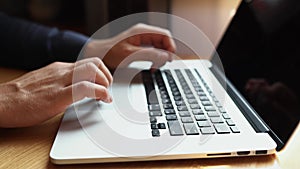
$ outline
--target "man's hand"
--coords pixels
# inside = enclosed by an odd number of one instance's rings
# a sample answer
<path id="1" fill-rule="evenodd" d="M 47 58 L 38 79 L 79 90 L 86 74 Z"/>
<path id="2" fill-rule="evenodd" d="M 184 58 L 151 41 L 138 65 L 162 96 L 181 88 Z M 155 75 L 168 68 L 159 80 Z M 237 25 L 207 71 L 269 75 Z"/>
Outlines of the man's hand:
<path id="1" fill-rule="evenodd" d="M 156 68 L 160 67 L 168 61 L 172 61 L 172 53 L 175 53 L 176 47 L 174 41 L 172 38 L 171 34 L 168 30 L 153 26 L 142 24 L 138 24 L 112 38 L 103 40 L 92 40 L 87 44 L 85 53 L 85 57 L 98 57 L 103 55 L 103 52 L 107 52 L 103 59 L 101 58 L 104 62 L 108 68 L 113 69 L 117 68 L 122 61 L 132 54 L 138 51 L 142 51 L 137 59 L 136 56 L 134 59 L 153 62 L 152 68 Z M 135 61 L 133 60 L 129 58 L 130 61 Z"/>
<path id="2" fill-rule="evenodd" d="M 30 72 L 12 81 L 0 85 L 0 127 L 23 127 L 37 124 L 47 120 L 62 112 L 71 104 L 86 97 L 94 98 L 106 102 L 111 102 L 112 99 L 108 92 L 107 88 L 112 82 L 112 76 L 102 61 L 98 58 L 89 58 L 73 63 L 65 63 L 57 62 L 35 71 Z M 76 90 L 75 95 L 71 93 Z"/>

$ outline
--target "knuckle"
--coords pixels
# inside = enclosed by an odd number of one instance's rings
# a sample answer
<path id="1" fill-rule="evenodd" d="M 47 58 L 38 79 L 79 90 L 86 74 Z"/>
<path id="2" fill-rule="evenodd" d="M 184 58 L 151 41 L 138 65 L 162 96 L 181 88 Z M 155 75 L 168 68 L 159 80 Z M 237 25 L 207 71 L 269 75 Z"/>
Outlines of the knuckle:
<path id="1" fill-rule="evenodd" d="M 146 26 L 146 24 L 140 23 L 137 24 L 131 27 L 131 29 L 130 29 L 133 34 L 137 34 L 142 32 L 142 31 Z"/>
<path id="2" fill-rule="evenodd" d="M 99 88 L 98 90 L 102 96 L 106 97 L 107 95 L 106 88 L 102 87 L 104 88 Z"/>
<path id="3" fill-rule="evenodd" d="M 62 65 L 64 63 L 60 62 L 53 62 L 51 65 L 51 66 L 58 67 Z"/>
<path id="4" fill-rule="evenodd" d="M 92 62 L 89 62 L 85 64 L 85 67 L 87 71 L 90 71 L 95 72 L 97 69 L 96 65 Z"/>
<path id="5" fill-rule="evenodd" d="M 102 64 L 102 60 L 101 59 L 97 57 L 92 57 L 94 58 L 91 58 L 93 63 L 97 65 L 98 65 Z"/>
<path id="6" fill-rule="evenodd" d="M 147 25 L 143 23 L 137 23 L 134 27 L 134 28 L 139 29 L 147 27 Z"/>
<path id="7" fill-rule="evenodd" d="M 169 30 L 165 29 L 163 30 L 165 30 L 165 34 L 170 37 L 171 37 L 171 32 Z"/>
<path id="8" fill-rule="evenodd" d="M 127 56 L 134 52 L 133 48 L 129 46 L 122 45 L 120 48 L 122 49 L 120 49 L 125 55 L 126 56 Z"/>
<path id="9" fill-rule="evenodd" d="M 81 81 L 80 83 L 79 81 L 78 87 L 79 91 L 85 91 L 90 89 L 90 83 L 87 81 Z"/>
<path id="10" fill-rule="evenodd" d="M 171 32 L 168 30 L 163 28 L 159 28 L 159 30 L 161 34 L 166 36 L 171 37 Z"/>

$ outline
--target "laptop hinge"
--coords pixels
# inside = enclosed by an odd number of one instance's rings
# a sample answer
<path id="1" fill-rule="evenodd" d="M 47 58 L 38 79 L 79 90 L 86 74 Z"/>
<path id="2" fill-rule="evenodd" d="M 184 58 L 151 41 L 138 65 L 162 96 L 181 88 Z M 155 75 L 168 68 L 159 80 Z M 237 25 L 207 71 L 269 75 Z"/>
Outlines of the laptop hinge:
<path id="1" fill-rule="evenodd" d="M 261 118 L 252 107 L 246 100 L 237 90 L 232 84 L 220 70 L 216 65 L 213 65 L 210 69 L 222 85 L 232 99 L 244 115 L 256 132 L 268 132 L 271 130 L 270 129 L 264 122 Z"/>

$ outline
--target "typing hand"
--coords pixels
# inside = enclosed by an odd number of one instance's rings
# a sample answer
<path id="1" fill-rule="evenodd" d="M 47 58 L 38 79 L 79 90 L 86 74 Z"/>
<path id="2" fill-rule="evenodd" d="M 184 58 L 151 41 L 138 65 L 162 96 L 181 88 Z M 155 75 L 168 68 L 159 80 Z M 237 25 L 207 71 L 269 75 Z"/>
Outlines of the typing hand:
<path id="1" fill-rule="evenodd" d="M 169 31 L 165 29 L 153 26 L 142 24 L 138 24 L 125 31 L 109 39 L 103 40 L 93 40 L 88 43 L 86 49 L 86 57 L 91 57 L 99 56 L 100 53 L 104 51 L 108 51 L 103 60 L 107 67 L 111 69 L 116 69 L 122 61 L 135 52 L 140 51 L 139 57 L 135 57 L 132 61 L 139 60 L 145 61 L 149 61 L 153 62 L 152 67 L 157 68 L 162 66 L 168 61 L 172 61 L 172 53 L 175 53 L 176 47 L 174 41 Z"/>
<path id="2" fill-rule="evenodd" d="M 67 63 L 57 62 L 40 69 L 28 73 L 12 81 L 0 85 L 0 127 L 23 127 L 37 124 L 47 120 L 64 111 L 66 107 L 73 103 L 73 101 L 77 101 L 87 97 L 93 98 L 107 102 L 111 102 L 112 100 L 107 89 L 112 82 L 112 76 L 102 61 L 98 58 L 91 58 L 87 59 L 84 59 L 75 63 Z"/>

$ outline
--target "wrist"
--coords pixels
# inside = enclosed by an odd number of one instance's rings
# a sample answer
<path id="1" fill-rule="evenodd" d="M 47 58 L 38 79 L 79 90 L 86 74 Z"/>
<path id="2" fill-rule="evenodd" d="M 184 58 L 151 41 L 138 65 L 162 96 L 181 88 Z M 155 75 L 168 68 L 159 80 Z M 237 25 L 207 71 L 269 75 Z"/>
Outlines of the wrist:
<path id="1" fill-rule="evenodd" d="M 0 85 L 0 127 L 12 127 L 7 123 L 13 117 L 11 109 L 14 104 L 15 104 L 12 98 L 12 96 L 15 96 L 15 91 L 19 90 L 18 89 L 18 85 L 14 83 L 5 83 Z"/>

